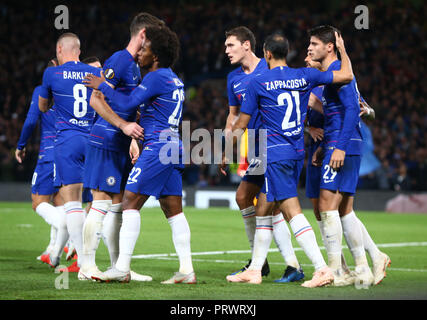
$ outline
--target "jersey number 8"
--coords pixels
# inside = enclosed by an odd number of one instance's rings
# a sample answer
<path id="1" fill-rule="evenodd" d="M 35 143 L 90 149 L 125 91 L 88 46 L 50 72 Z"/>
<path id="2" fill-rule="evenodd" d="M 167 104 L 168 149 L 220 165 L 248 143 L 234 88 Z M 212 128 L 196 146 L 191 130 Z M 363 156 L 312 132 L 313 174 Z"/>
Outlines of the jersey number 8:
<path id="1" fill-rule="evenodd" d="M 73 86 L 73 94 L 74 100 L 75 98 L 73 112 L 75 117 L 80 118 L 85 116 L 87 112 L 87 87 L 82 84 L 77 84 Z"/>

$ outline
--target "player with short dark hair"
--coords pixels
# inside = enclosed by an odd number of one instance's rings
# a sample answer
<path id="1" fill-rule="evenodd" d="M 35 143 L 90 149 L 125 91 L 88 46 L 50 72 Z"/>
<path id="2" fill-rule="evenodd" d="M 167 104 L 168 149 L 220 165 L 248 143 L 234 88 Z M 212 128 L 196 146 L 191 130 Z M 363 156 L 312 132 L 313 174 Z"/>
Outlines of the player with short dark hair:
<path id="1" fill-rule="evenodd" d="M 55 186 L 59 187 L 59 193 L 63 200 L 66 214 L 66 223 L 69 234 L 78 254 L 78 264 L 82 264 L 82 229 L 85 217 L 82 205 L 83 170 L 87 140 L 94 116 L 94 112 L 89 103 L 92 90 L 85 87 L 82 83 L 84 76 L 89 73 L 99 74 L 100 70 L 79 62 L 80 48 L 80 41 L 77 35 L 70 33 L 65 33 L 59 37 L 56 46 L 56 52 L 59 66 L 47 68 L 44 73 L 43 80 L 39 95 L 39 110 L 47 113 L 49 109 L 48 99 L 53 97 L 55 105 L 56 121 L 56 139 L 54 149 L 55 173 Z M 48 263 L 55 268 L 59 264 L 60 256 L 50 254 Z"/>
<path id="2" fill-rule="evenodd" d="M 225 35 L 226 39 L 232 36 L 233 36 L 239 41 L 243 44 L 247 41 L 249 42 L 250 50 L 251 52 L 255 52 L 256 43 L 256 39 L 252 31 L 246 27 L 244 26 L 239 26 L 225 32 Z"/>
<path id="3" fill-rule="evenodd" d="M 229 111 L 224 132 L 226 137 L 230 135 L 233 124 L 239 116 L 241 104 L 245 99 L 247 87 L 251 79 L 264 73 L 268 68 L 266 61 L 257 57 L 254 52 L 255 48 L 255 36 L 247 27 L 239 26 L 226 32 L 225 51 L 229 58 L 232 65 L 239 65 L 239 67 L 230 72 L 227 77 L 227 89 L 229 105 Z M 261 125 L 261 117 L 256 109 L 245 133 L 249 141 L 255 141 L 254 145 L 247 143 L 248 152 L 247 161 L 248 165 L 236 192 L 236 201 L 241 212 L 247 237 L 252 251 L 256 226 L 254 199 L 259 193 L 264 183 L 264 173 L 259 171 L 261 158 L 259 152 L 259 129 Z M 273 233 L 276 244 L 285 261 L 287 267 L 282 278 L 276 282 L 288 282 L 301 280 L 304 275 L 294 251 L 291 240 L 291 235 L 281 212 L 275 208 L 273 217 L 274 223 Z M 270 271 L 267 259 L 262 267 L 262 275 L 267 276 Z M 248 264 L 230 275 L 234 275 L 243 272 L 251 264 L 250 259 Z M 225 165 L 224 158 L 221 167 L 221 172 L 225 175 Z"/>
<path id="4" fill-rule="evenodd" d="M 360 96 L 355 78 L 350 84 L 341 86 L 331 85 L 326 85 L 323 92 L 324 126 L 324 139 L 321 145 L 313 154 L 313 164 L 321 167 L 320 178 L 319 210 L 323 227 L 323 231 L 326 239 L 325 246 L 327 250 L 329 267 L 338 275 L 342 273 L 341 256 L 341 245 L 343 233 L 355 261 L 355 281 L 356 285 L 362 284 L 368 286 L 376 283 L 381 276 L 375 278 L 369 267 L 363 244 L 363 234 L 359 221 L 353 210 L 354 196 L 358 182 L 361 154 L 362 135 L 360 128 L 360 108 L 359 104 Z M 331 36 L 337 29 L 330 26 L 319 26 L 309 31 L 310 41 L 308 53 L 313 61 L 319 62 L 321 70 L 337 70 L 342 63 L 338 58 L 336 52 L 336 44 L 331 40 Z M 388 255 L 379 255 L 384 270 L 389 261 Z"/>
<path id="5" fill-rule="evenodd" d="M 349 83 L 353 78 L 350 60 L 346 53 L 342 38 L 338 37 L 339 48 L 343 58 L 342 68 L 337 71 L 322 72 L 311 68 L 288 68 L 286 60 L 288 41 L 283 34 L 272 34 L 266 38 L 264 45 L 264 55 L 270 70 L 251 80 L 247 90 L 247 97 L 243 103 L 240 117 L 233 127 L 233 131 L 246 128 L 255 109 L 259 109 L 263 122 L 263 128 L 267 130 L 266 162 L 265 183 L 259 197 L 256 209 L 257 223 L 254 248 L 251 265 L 246 271 L 240 274 L 226 277 L 229 282 L 247 282 L 257 284 L 262 283 L 261 272 L 262 264 L 266 257 L 272 238 L 272 222 L 271 211 L 277 204 L 286 217 L 298 242 L 315 267 L 315 271 L 312 280 L 304 282 L 302 286 L 311 288 L 327 285 L 333 281 L 333 274 L 326 264 L 316 242 L 315 235 L 308 221 L 302 212 L 297 196 L 297 186 L 304 159 L 304 144 L 303 125 L 310 94 L 312 89 L 319 85 L 329 83 Z M 275 50 L 274 54 L 268 50 Z"/>
<path id="6" fill-rule="evenodd" d="M 101 233 L 109 251 L 111 266 L 114 267 L 119 254 L 119 233 L 123 212 L 122 200 L 126 182 L 132 166 L 132 158 L 136 159 L 139 154 L 139 149 L 135 142 L 131 144 L 131 138 L 126 135 L 118 128 L 107 122 L 102 116 L 98 116 L 90 133 L 85 169 L 84 186 L 92 190 L 94 200 L 84 227 L 84 249 L 87 256 L 86 263 L 79 272 L 82 279 L 92 280 L 92 276 L 102 274 L 96 265 L 95 256 Z M 125 49 L 116 52 L 106 60 L 103 66 L 103 72 L 109 85 L 128 96 L 142 81 L 140 69 L 136 62 L 138 52 L 144 42 L 146 28 L 151 25 L 161 26 L 165 23 L 148 13 L 142 12 L 135 16 L 130 26 L 130 40 Z M 107 99 L 110 106 L 122 119 L 135 122 L 137 110 L 126 111 L 122 106 Z M 131 270 L 132 279 L 138 281 L 152 281 L 151 277 L 138 274 Z M 103 163 L 102 167 L 98 163 Z"/>
<path id="7" fill-rule="evenodd" d="M 94 56 L 90 56 L 82 60 L 82 63 L 85 63 L 91 65 L 95 67 L 101 68 L 102 66 L 100 61 L 98 57 Z"/>
<path id="8" fill-rule="evenodd" d="M 173 277 L 161 283 L 165 284 L 186 283 L 197 283 L 192 263 L 190 241 L 190 229 L 182 208 L 182 174 L 184 166 L 182 159 L 182 143 L 179 136 L 179 128 L 185 95 L 183 83 L 170 68 L 178 57 L 179 47 L 178 36 L 167 27 L 147 27 L 145 31 L 146 39 L 138 56 L 138 62 L 140 66 L 148 71 L 141 84 L 127 96 L 112 88 L 105 83 L 104 79 L 90 75 L 87 79 L 87 85 L 100 90 L 110 101 L 119 105 L 130 112 L 139 108 L 141 113 L 140 123 L 144 130 L 144 138 L 141 154 L 129 175 L 123 201 L 123 221 L 120 231 L 120 252 L 115 266 L 97 277 L 92 278 L 102 281 L 112 281 L 127 282 L 131 279 L 130 270 L 131 257 L 140 231 L 140 210 L 150 196 L 155 196 L 160 202 L 161 207 L 172 229 L 172 238 L 179 260 L 180 267 Z M 92 104 L 100 109 L 106 103 L 101 99 L 94 97 Z M 114 124 L 114 119 L 106 116 L 106 120 Z"/>

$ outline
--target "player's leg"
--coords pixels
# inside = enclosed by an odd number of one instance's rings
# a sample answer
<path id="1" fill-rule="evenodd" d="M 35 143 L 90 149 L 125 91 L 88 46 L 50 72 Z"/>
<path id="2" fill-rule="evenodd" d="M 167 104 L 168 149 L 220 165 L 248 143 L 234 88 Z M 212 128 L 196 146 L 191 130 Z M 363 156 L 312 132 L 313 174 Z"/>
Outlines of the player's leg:
<path id="1" fill-rule="evenodd" d="M 84 187 L 82 197 L 82 201 L 85 205 L 86 203 L 84 210 L 85 208 L 86 217 L 91 208 L 93 200 L 93 197 L 91 189 L 89 188 Z"/>
<path id="2" fill-rule="evenodd" d="M 264 182 L 264 175 L 251 175 L 249 172 L 250 168 L 248 168 L 247 172 L 240 183 L 236 192 L 236 201 L 238 205 L 241 212 L 244 224 L 247 237 L 250 245 L 251 251 L 253 250 L 254 237 L 255 233 L 256 225 L 256 218 L 254 202 L 255 197 L 258 195 Z M 270 272 L 267 259 L 262 271 L 262 276 L 267 276 Z M 232 275 L 242 272 L 247 269 L 251 262 L 249 259 L 249 262 L 242 268 L 237 271 L 233 272 Z"/>
<path id="3" fill-rule="evenodd" d="M 41 216 L 45 221 L 47 223 L 51 226 L 58 228 L 58 218 L 57 211 L 54 206 L 50 204 L 51 199 L 53 195 L 41 195 L 37 193 L 31 195 L 32 201 L 32 206 L 33 210 Z"/>
<path id="4" fill-rule="evenodd" d="M 107 214 L 104 219 L 102 233 L 103 240 L 108 249 L 109 254 L 110 258 L 111 267 L 114 267 L 117 261 L 119 253 L 119 235 L 122 222 L 123 205 L 122 203 L 124 191 L 120 192 L 122 193 L 112 195 L 112 204 Z"/>
<path id="5" fill-rule="evenodd" d="M 236 192 L 236 201 L 238 205 L 241 212 L 244 223 L 246 233 L 250 246 L 251 250 L 253 250 L 253 246 L 256 223 L 255 212 L 254 199 L 260 191 L 260 187 L 254 183 L 242 180 L 239 185 Z"/>
<path id="6" fill-rule="evenodd" d="M 304 274 L 302 268 L 301 268 L 297 258 L 292 244 L 291 235 L 285 219 L 279 208 L 278 203 L 276 203 L 274 208 L 272 217 L 273 231 L 273 238 L 287 266 L 282 277 L 279 279 L 275 280 L 275 282 L 284 283 L 302 280 L 304 278 Z"/>
<path id="7" fill-rule="evenodd" d="M 343 226 L 344 234 L 350 249 L 354 257 L 358 271 L 356 274 L 362 272 L 359 270 L 363 270 L 365 275 L 364 278 L 370 278 L 371 276 L 367 266 L 367 260 L 365 265 L 366 255 L 363 259 L 364 253 L 360 253 L 360 247 L 355 245 L 360 241 L 362 242 L 362 249 L 366 250 L 370 256 L 374 267 L 372 268 L 374 280 L 374 284 L 377 284 L 381 282 L 385 276 L 386 269 L 390 264 L 390 258 L 384 253 L 380 251 L 370 236 L 365 226 L 356 215 L 353 208 L 354 201 L 354 197 L 347 194 L 348 195 L 344 196 L 339 209 Z M 361 239 L 357 238 L 361 235 Z M 359 283 L 362 280 L 358 279 Z"/>
<path id="8" fill-rule="evenodd" d="M 37 163 L 33 176 L 32 181 L 32 206 L 33 210 L 43 218 L 49 225 L 54 226 L 57 230 L 58 226 L 58 218 L 57 211 L 54 206 L 50 204 L 52 198 L 52 194 L 56 191 L 53 185 L 53 162 L 43 162 L 41 163 Z"/>
<path id="9" fill-rule="evenodd" d="M 267 200 L 276 199 L 280 204 L 279 208 L 283 213 L 287 221 L 288 221 L 297 241 L 315 267 L 315 271 L 312 280 L 304 282 L 302 286 L 311 287 L 323 286 L 329 283 L 333 280 L 332 274 L 325 262 L 317 244 L 315 235 L 311 226 L 302 211 L 298 198 L 297 188 L 301 171 L 303 166 L 303 159 L 299 160 L 283 160 L 267 165 L 266 180 Z"/>
<path id="10" fill-rule="evenodd" d="M 64 208 L 64 204 L 63 200 L 58 192 L 56 192 L 53 197 L 53 203 L 57 211 L 58 219 L 58 227 L 56 236 L 55 240 L 55 244 L 51 252 L 51 257 L 61 257 L 64 247 L 66 243 L 69 238 L 69 234 L 67 228 L 66 221 L 66 217 Z"/>
<path id="11" fill-rule="evenodd" d="M 83 183 L 76 183 L 74 184 L 64 185 L 61 187 L 59 192 L 64 201 L 64 208 L 66 215 L 66 220 L 67 228 L 69 235 L 70 239 L 75 247 L 77 254 L 78 259 L 76 264 L 80 267 L 83 262 L 82 260 L 84 256 L 83 253 L 83 227 L 85 219 L 85 212 L 82 206 L 82 197 Z"/>
<path id="12" fill-rule="evenodd" d="M 172 240 L 179 259 L 179 270 L 174 276 L 169 279 L 162 282 L 162 284 L 174 284 L 179 283 L 194 284 L 197 282 L 192 262 L 191 251 L 191 233 L 189 225 L 182 208 L 182 196 L 170 195 L 159 198 L 159 201 L 162 209 L 167 219 L 172 231 Z"/>
<path id="13" fill-rule="evenodd" d="M 49 203 L 51 196 L 35 194 L 32 194 L 32 204 L 33 210 L 39 214 L 50 226 L 50 239 L 48 244 L 46 248 L 41 255 L 37 257 L 37 260 L 42 260 L 42 257 L 51 253 L 54 247 L 58 229 L 59 225 L 59 218 L 57 214 L 52 210 L 44 208 L 44 203 L 49 205 L 49 207 L 51 206 Z M 54 220 L 54 223 L 51 221 Z"/>
<path id="14" fill-rule="evenodd" d="M 104 150 L 102 156 L 105 162 L 108 161 L 107 165 L 108 169 L 90 169 L 93 170 L 98 170 L 95 178 L 96 184 L 102 186 L 102 190 L 109 191 L 112 198 L 112 203 L 104 219 L 102 234 L 104 242 L 107 246 L 110 257 L 111 267 L 114 267 L 119 255 L 119 235 L 122 222 L 123 206 L 122 202 L 125 189 L 129 174 L 132 168 L 132 164 L 128 152 L 119 152 Z M 101 151 L 97 150 L 98 154 Z"/>
<path id="15" fill-rule="evenodd" d="M 358 221 L 352 209 L 354 199 L 353 195 L 355 194 L 359 175 L 360 163 L 361 157 L 358 155 L 347 155 L 343 167 L 341 167 L 337 175 L 337 187 L 341 194 L 341 199 L 338 209 L 341 205 L 341 223 L 345 239 L 352 254 L 356 265 L 355 272 L 355 286 L 369 286 L 373 284 L 374 278 L 367 261 L 366 254 L 364 249 L 362 232 Z"/>
<path id="16" fill-rule="evenodd" d="M 67 228 L 70 238 L 76 250 L 78 258 L 77 263 L 79 267 L 82 263 L 83 255 L 83 240 L 82 231 L 86 214 L 82 205 L 83 178 L 84 174 L 84 165 L 87 141 L 87 135 L 76 132 L 72 132 L 73 135 L 68 136 L 64 133 L 62 137 L 58 138 L 54 148 L 55 172 L 54 184 L 59 187 L 59 193 L 64 202 L 64 209 L 66 213 L 66 220 Z M 78 271 L 77 267 L 76 269 L 72 271 Z"/>
<path id="17" fill-rule="evenodd" d="M 78 276 L 79 280 L 92 280 L 91 276 L 95 276 L 101 273 L 97 267 L 95 259 L 97 249 L 100 241 L 104 218 L 109 210 L 112 203 L 112 196 L 106 192 L 98 190 L 92 190 L 93 199 L 91 208 L 88 213 L 83 226 L 83 252 L 84 256 L 80 271 Z"/>
<path id="18" fill-rule="evenodd" d="M 104 282 L 129 282 L 131 278 L 130 271 L 130 264 L 135 245 L 140 233 L 141 220 L 140 209 L 149 197 L 148 195 L 139 194 L 125 189 L 123 200 L 123 204 L 122 223 L 119 234 L 119 255 L 115 264 L 115 266 L 109 269 L 98 276 L 94 276 L 93 279 Z"/>
<path id="19" fill-rule="evenodd" d="M 128 190 L 124 192 L 123 204 L 122 225 L 120 229 L 119 237 L 120 241 L 119 248 L 119 256 L 116 265 L 116 269 L 123 271 L 130 271 L 130 262 L 133 251 L 140 232 L 140 226 L 141 222 L 140 209 L 149 197 L 148 195 L 137 194 Z"/>
<path id="20" fill-rule="evenodd" d="M 320 217 L 323 224 L 323 232 L 326 240 L 325 245 L 328 252 L 328 256 L 329 266 L 333 269 L 338 269 L 340 266 L 340 261 L 342 237 L 342 228 L 338 210 L 339 204 L 343 196 L 337 191 L 325 189 L 320 189 L 319 201 L 318 202 Z"/>
<path id="21" fill-rule="evenodd" d="M 319 204 L 320 190 L 320 186 L 322 179 L 322 171 L 321 167 L 314 166 L 310 164 L 307 165 L 306 186 L 306 195 L 310 200 L 312 202 L 314 215 L 318 224 L 322 239 L 322 243 L 326 246 L 328 253 L 327 240 L 328 238 L 325 237 L 324 221 L 322 219 L 320 213 Z M 347 266 L 343 253 L 341 251 L 341 262 L 342 268 L 339 273 L 335 271 L 334 278 L 334 285 L 337 286 L 349 285 L 354 283 L 354 277 L 352 277 L 351 273 Z M 326 175 L 327 179 L 329 176 L 329 172 L 324 172 L 323 175 L 327 174 Z M 331 178 L 334 175 L 330 175 Z"/>
<path id="22" fill-rule="evenodd" d="M 56 235 L 51 233 L 51 243 L 53 244 L 50 250 L 40 256 L 40 260 L 52 266 L 59 264 L 59 258 L 53 260 L 53 265 L 50 257 L 51 255 L 56 252 L 56 248 L 55 244 L 58 245 L 62 242 L 57 238 L 62 236 L 61 230 L 63 229 L 63 212 L 62 201 L 59 201 L 58 189 L 54 187 L 54 162 L 45 162 L 43 163 L 38 163 L 33 176 L 32 187 L 32 205 L 35 211 L 41 215 L 51 223 L 51 229 L 56 230 Z M 49 203 L 52 199 L 53 194 L 53 206 Z M 65 237 L 69 237 L 67 231 Z M 52 236 L 56 237 L 52 240 Z"/>
<path id="23" fill-rule="evenodd" d="M 110 208 L 103 221 L 102 232 L 102 237 L 104 242 L 107 247 L 109 254 L 111 263 L 110 268 L 114 268 L 116 263 L 119 256 L 120 244 L 120 229 L 122 224 L 123 204 L 122 205 L 124 190 L 119 193 L 111 194 L 112 200 L 112 204 Z M 140 274 L 130 269 L 130 276 L 132 281 L 139 281 L 144 282 L 152 280 L 152 277 L 146 275 Z"/>
<path id="24" fill-rule="evenodd" d="M 251 262 L 247 270 L 237 274 L 227 276 L 226 279 L 230 282 L 246 282 L 254 284 L 260 284 L 262 281 L 261 271 L 267 256 L 273 235 L 272 217 L 271 214 L 274 207 L 274 202 L 268 202 L 265 193 L 261 192 L 259 195 L 256 207 L 256 229 L 254 239 L 254 245 Z"/>
<path id="25" fill-rule="evenodd" d="M 303 286 L 308 287 L 316 287 L 325 285 L 331 283 L 333 280 L 333 276 L 330 269 L 327 266 L 318 246 L 314 232 L 310 224 L 302 212 L 301 206 L 297 197 L 292 197 L 285 200 L 282 200 L 280 204 L 280 208 L 286 215 L 290 222 L 289 222 L 292 230 L 298 243 L 312 263 L 315 269 L 312 279 L 303 283 Z"/>
<path id="26" fill-rule="evenodd" d="M 50 253 L 52 249 L 54 244 L 54 240 L 53 238 L 58 226 L 58 220 L 53 223 L 53 219 L 56 219 L 55 215 L 53 215 L 54 207 L 50 205 L 50 201 L 51 195 L 47 195 L 31 194 L 32 202 L 32 206 L 33 210 L 41 216 L 45 221 L 45 222 L 49 224 L 51 228 L 50 235 L 50 241 L 44 252 L 36 259 L 40 260 L 42 255 Z M 52 210 L 49 208 L 52 207 Z"/>

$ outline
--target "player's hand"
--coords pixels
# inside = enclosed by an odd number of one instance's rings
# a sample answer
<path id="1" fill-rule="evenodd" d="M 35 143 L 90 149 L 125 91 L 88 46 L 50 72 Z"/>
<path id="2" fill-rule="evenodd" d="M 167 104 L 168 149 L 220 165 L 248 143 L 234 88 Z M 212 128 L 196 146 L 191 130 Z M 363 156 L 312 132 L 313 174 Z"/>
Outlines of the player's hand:
<path id="1" fill-rule="evenodd" d="M 310 135 L 316 143 L 318 141 L 322 141 L 323 139 L 324 134 L 324 130 L 321 128 L 312 127 L 308 127 L 308 131 Z"/>
<path id="2" fill-rule="evenodd" d="M 20 165 L 23 161 L 25 157 L 26 153 L 26 149 L 24 148 L 21 150 L 16 149 L 15 153 L 15 157 L 19 164 L 20 162 Z"/>
<path id="3" fill-rule="evenodd" d="M 98 90 L 94 89 L 92 93 L 91 97 L 102 99 L 104 99 L 104 96 L 102 92 Z"/>
<path id="4" fill-rule="evenodd" d="M 92 74 L 87 74 L 83 80 L 82 82 L 86 85 L 85 86 L 89 87 L 93 89 L 98 89 L 99 86 L 104 82 L 105 82 L 105 78 L 102 69 L 101 72 L 101 76 L 99 77 Z"/>
<path id="5" fill-rule="evenodd" d="M 222 175 L 227 176 L 227 172 L 226 171 L 228 164 L 227 165 L 228 161 L 228 160 L 225 156 L 225 154 L 223 154 L 221 163 L 219 169 L 221 174 L 224 174 Z"/>
<path id="6" fill-rule="evenodd" d="M 144 129 L 141 127 L 135 122 L 127 122 L 125 125 L 120 128 L 123 132 L 125 134 L 130 137 L 134 139 L 141 139 L 141 141 L 144 137 Z"/>
<path id="7" fill-rule="evenodd" d="M 375 119 L 375 113 L 374 109 L 369 106 L 366 102 L 359 100 L 360 110 L 362 111 L 358 114 L 361 118 L 362 116 L 367 119 Z"/>
<path id="8" fill-rule="evenodd" d="M 323 159 L 324 155 L 323 149 L 320 147 L 319 146 L 313 154 L 312 159 L 312 164 L 313 166 L 320 167 L 322 164 Z"/>
<path id="9" fill-rule="evenodd" d="M 338 51 L 345 51 L 344 41 L 341 35 L 340 35 L 335 31 L 336 46 Z"/>
<path id="10" fill-rule="evenodd" d="M 133 139 L 132 140 L 130 145 L 129 154 L 133 165 L 134 164 L 135 164 L 138 158 L 139 158 L 140 152 L 139 146 L 137 140 Z"/>
<path id="11" fill-rule="evenodd" d="M 331 156 L 330 160 L 329 165 L 332 169 L 337 170 L 341 168 L 344 164 L 345 155 L 345 151 L 338 149 L 335 148 Z"/>

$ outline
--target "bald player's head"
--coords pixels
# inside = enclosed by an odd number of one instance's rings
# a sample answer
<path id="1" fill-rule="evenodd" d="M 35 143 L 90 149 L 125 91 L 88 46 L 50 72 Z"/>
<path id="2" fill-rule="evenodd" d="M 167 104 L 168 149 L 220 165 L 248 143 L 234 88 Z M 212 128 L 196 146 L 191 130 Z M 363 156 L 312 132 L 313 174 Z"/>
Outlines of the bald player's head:
<path id="1" fill-rule="evenodd" d="M 77 35 L 73 33 L 64 33 L 58 38 L 56 46 L 56 50 L 58 61 L 62 64 L 67 62 L 63 60 L 66 60 L 70 61 L 79 59 L 80 51 L 80 41 Z"/>

